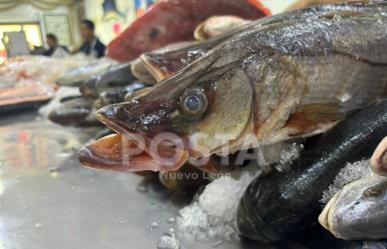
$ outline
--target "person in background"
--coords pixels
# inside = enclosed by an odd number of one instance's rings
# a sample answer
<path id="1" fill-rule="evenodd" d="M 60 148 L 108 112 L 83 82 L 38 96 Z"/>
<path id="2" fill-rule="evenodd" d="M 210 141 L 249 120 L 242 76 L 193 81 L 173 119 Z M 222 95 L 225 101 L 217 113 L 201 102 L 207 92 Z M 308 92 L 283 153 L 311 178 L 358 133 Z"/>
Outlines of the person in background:
<path id="1" fill-rule="evenodd" d="M 65 46 L 61 46 L 58 44 L 58 40 L 56 36 L 53 34 L 47 34 L 46 37 L 46 42 L 48 46 L 49 49 L 43 52 L 43 55 L 46 56 L 57 58 L 63 58 L 69 56 L 69 52 Z"/>
<path id="2" fill-rule="evenodd" d="M 95 26 L 93 22 L 89 20 L 83 20 L 81 26 L 81 34 L 83 41 L 83 43 L 81 47 L 76 51 L 74 52 L 82 52 L 87 55 L 92 57 L 99 58 L 103 57 L 105 52 L 105 45 L 96 37 L 94 32 L 95 28 Z"/>

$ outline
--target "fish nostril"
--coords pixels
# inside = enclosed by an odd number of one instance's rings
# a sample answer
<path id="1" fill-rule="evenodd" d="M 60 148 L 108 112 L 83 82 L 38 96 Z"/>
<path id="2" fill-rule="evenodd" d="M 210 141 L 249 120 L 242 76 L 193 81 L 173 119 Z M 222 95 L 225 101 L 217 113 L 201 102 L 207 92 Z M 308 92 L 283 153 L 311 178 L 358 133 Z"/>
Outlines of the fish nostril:
<path id="1" fill-rule="evenodd" d="M 112 105 L 101 108 L 101 109 L 98 110 L 96 114 L 98 119 L 102 121 L 106 119 L 114 119 L 116 117 L 117 111 L 118 108 L 116 106 Z"/>

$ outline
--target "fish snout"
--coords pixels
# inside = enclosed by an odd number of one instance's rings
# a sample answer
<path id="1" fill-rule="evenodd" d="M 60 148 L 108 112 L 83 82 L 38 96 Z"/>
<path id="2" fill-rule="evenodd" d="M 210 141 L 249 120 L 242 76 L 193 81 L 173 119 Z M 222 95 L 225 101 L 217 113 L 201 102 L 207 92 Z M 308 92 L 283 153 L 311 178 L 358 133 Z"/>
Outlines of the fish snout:
<path id="1" fill-rule="evenodd" d="M 97 112 L 97 116 L 98 120 L 105 124 L 117 132 L 122 134 L 129 133 L 138 133 L 149 136 L 154 136 L 162 132 L 170 131 L 169 130 L 170 125 L 168 111 L 169 110 L 161 108 L 157 109 L 153 109 L 149 111 L 145 111 L 141 105 L 133 105 L 129 102 L 125 103 L 117 104 L 107 106 L 102 108 Z"/>

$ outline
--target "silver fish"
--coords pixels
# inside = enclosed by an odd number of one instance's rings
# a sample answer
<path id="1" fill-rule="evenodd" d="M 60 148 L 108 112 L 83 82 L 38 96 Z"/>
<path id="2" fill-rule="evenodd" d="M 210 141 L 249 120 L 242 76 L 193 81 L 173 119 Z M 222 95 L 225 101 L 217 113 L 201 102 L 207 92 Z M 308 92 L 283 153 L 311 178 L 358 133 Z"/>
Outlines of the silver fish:
<path id="1" fill-rule="evenodd" d="M 353 182 L 347 185 L 330 200 L 319 217 L 319 222 L 337 238 L 348 240 L 368 240 L 387 239 L 387 178 L 376 176 L 370 176 Z"/>
<path id="2" fill-rule="evenodd" d="M 60 85 L 61 86 L 79 86 L 87 80 L 95 76 L 100 75 L 108 71 L 113 66 L 118 64 L 119 63 L 115 61 L 108 58 L 104 58 L 97 61 L 87 65 L 73 69 L 65 73 L 62 77 L 57 80 L 56 79 L 56 84 Z"/>

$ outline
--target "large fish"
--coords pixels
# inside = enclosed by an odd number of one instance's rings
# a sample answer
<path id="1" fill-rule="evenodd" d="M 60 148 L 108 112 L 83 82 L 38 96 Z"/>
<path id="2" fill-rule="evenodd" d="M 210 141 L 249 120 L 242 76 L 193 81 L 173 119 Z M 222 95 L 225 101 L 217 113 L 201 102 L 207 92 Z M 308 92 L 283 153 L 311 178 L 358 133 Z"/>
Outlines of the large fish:
<path id="1" fill-rule="evenodd" d="M 300 157 L 289 165 L 290 171 L 285 173 L 275 172 L 270 175 L 256 178 L 247 189 L 242 198 L 238 210 L 238 226 L 240 231 L 245 237 L 262 242 L 271 242 L 280 240 L 287 236 L 304 230 L 316 221 L 321 209 L 320 201 L 324 191 L 331 185 L 338 173 L 348 162 L 352 163 L 370 157 L 378 143 L 387 133 L 387 100 L 379 104 L 356 113 L 343 121 L 326 133 L 305 145 L 305 150 L 301 153 Z M 353 221 L 363 219 L 361 210 L 353 210 L 359 214 L 359 218 L 353 216 Z"/>
<path id="2" fill-rule="evenodd" d="M 201 42 L 182 42 L 169 45 L 160 49 L 158 49 L 142 54 L 139 58 L 141 63 L 135 63 L 141 65 L 142 67 L 146 66 L 146 71 L 149 71 L 158 82 L 171 76 L 205 54 L 206 53 L 221 43 L 233 36 L 246 31 L 259 28 L 263 26 L 275 23 L 287 21 L 294 19 L 308 18 L 314 16 L 322 15 L 331 13 L 333 10 L 347 12 L 347 13 L 363 11 L 370 12 L 376 11 L 375 8 L 368 8 L 364 5 L 350 4 L 352 5 L 342 4 L 341 5 L 329 6 L 319 6 L 307 9 L 300 10 L 264 18 L 254 22 L 249 23 L 237 28 L 232 29 L 224 34 L 218 36 Z M 202 28 L 201 24 L 197 29 L 199 33 Z M 224 18 L 222 17 L 215 17 L 215 19 L 220 18 Z M 208 19 L 210 22 L 213 18 Z"/>
<path id="3" fill-rule="evenodd" d="M 79 86 L 86 81 L 95 76 L 105 73 L 118 64 L 117 62 L 112 60 L 108 58 L 103 58 L 98 60 L 84 66 L 78 67 L 70 70 L 63 74 L 63 76 L 56 80 L 56 84 L 63 86 Z"/>
<path id="4" fill-rule="evenodd" d="M 107 46 L 107 55 L 112 58 L 119 61 L 129 61 L 134 59 L 143 53 L 165 46 L 169 44 L 184 41 L 188 41 L 193 39 L 193 33 L 197 25 L 198 25 L 207 18 L 216 15 L 235 15 L 244 18 L 254 20 L 269 14 L 269 11 L 262 6 L 258 1 L 254 0 L 164 0 L 158 1 L 136 20 L 118 37 Z"/>
<path id="5" fill-rule="evenodd" d="M 259 25 L 253 29 L 237 34 L 220 44 L 173 76 L 159 83 L 149 91 L 128 102 L 109 106 L 100 110 L 97 115 L 100 120 L 120 134 L 138 133 L 145 136 L 146 143 L 141 146 L 153 163 L 143 167 L 135 162 L 135 157 L 124 163 L 115 156 L 111 157 L 114 150 L 103 150 L 104 145 L 111 146 L 122 139 L 104 139 L 104 143 L 91 145 L 82 150 L 80 158 L 83 163 L 92 166 L 102 162 L 106 168 L 119 166 L 128 171 L 144 170 L 167 171 L 177 169 L 189 158 L 194 159 L 225 151 L 232 152 L 263 144 L 275 143 L 297 137 L 308 136 L 324 132 L 351 113 L 384 99 L 387 94 L 387 54 L 383 51 L 387 44 L 387 32 L 386 3 L 374 3 L 368 5 L 358 4 L 351 10 L 336 9 L 330 5 L 331 11 L 323 11 L 321 15 L 304 18 L 289 19 L 265 25 Z M 169 132 L 175 134 L 183 140 L 183 146 L 172 146 L 177 155 L 183 156 L 174 164 L 167 166 L 162 160 L 151 158 L 148 143 L 154 137 L 163 132 Z M 165 145 L 161 148 L 171 152 L 171 148 Z M 115 159 L 105 161 L 106 157 Z M 216 135 L 228 135 L 221 138 Z"/>
<path id="6" fill-rule="evenodd" d="M 387 178 L 379 176 L 369 176 L 353 182 L 347 185 L 330 200 L 319 217 L 319 222 L 337 238 L 348 240 L 364 240 L 387 239 Z"/>

